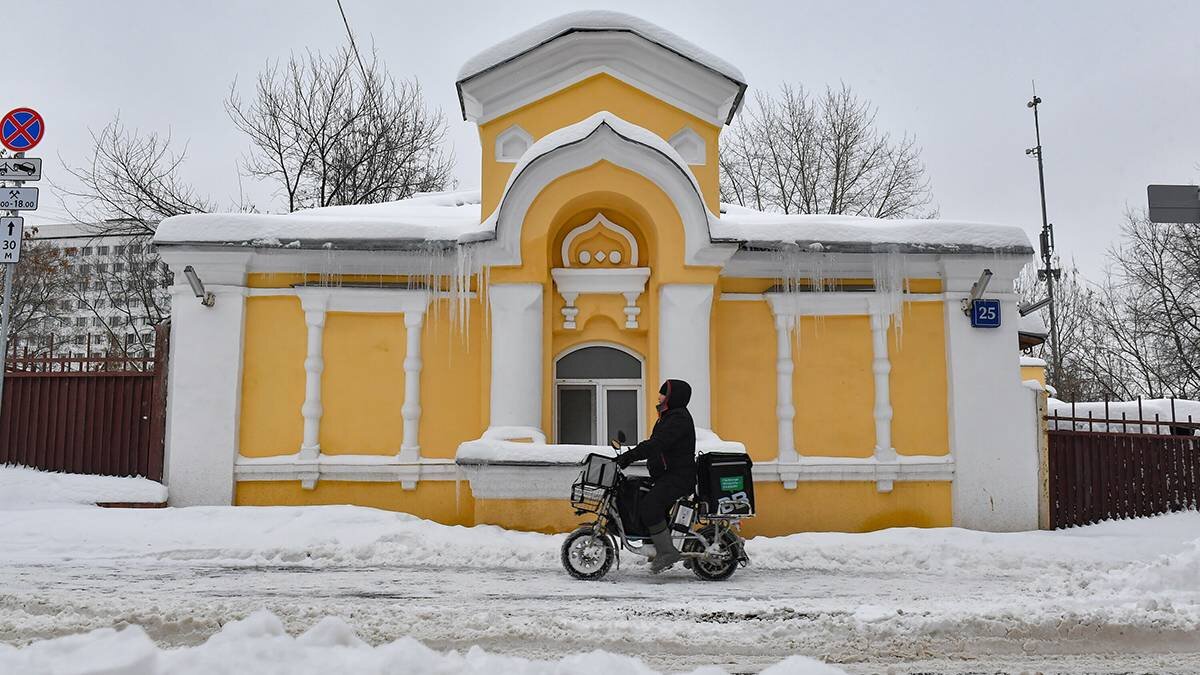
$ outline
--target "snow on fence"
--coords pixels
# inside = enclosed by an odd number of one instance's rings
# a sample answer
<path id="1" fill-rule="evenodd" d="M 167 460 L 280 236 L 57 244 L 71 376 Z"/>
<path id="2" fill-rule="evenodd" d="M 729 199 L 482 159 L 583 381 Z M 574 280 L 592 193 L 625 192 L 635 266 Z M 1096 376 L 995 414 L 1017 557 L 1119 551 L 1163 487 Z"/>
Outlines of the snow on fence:
<path id="1" fill-rule="evenodd" d="M 1173 398 L 1145 399 L 1140 398 L 1135 401 L 1065 402 L 1051 397 L 1048 402 L 1047 426 L 1048 430 L 1065 430 L 1144 434 L 1195 435 L 1200 426 L 1200 401 Z"/>
<path id="2" fill-rule="evenodd" d="M 1200 402 L 1174 399 L 1158 399 L 1121 402 L 1067 403 L 1051 398 L 1046 417 L 1048 430 L 1050 526 L 1054 528 L 1094 523 L 1102 520 L 1139 517 L 1200 507 Z"/>

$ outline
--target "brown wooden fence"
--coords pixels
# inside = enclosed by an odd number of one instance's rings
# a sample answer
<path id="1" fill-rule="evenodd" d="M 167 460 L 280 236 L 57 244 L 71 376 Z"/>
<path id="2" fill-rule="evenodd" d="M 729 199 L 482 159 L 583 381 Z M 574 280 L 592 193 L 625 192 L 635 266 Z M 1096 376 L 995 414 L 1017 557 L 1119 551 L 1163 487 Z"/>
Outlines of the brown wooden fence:
<path id="1" fill-rule="evenodd" d="M 1139 424 L 1126 419 L 1101 419 L 1047 416 L 1052 425 L 1048 435 L 1050 526 L 1054 528 L 1094 523 L 1102 520 L 1138 517 L 1200 507 L 1200 436 L 1194 435 L 1197 425 L 1192 420 Z M 1148 433 L 1129 433 L 1115 430 L 1131 427 Z"/>
<path id="2" fill-rule="evenodd" d="M 121 476 L 142 476 L 156 480 L 162 480 L 165 427 L 166 378 L 169 337 L 168 324 L 156 327 L 155 356 L 134 358 L 87 352 L 82 356 L 54 356 L 53 346 L 44 354 L 10 353 L 5 361 L 5 379 L 0 412 L 0 464 L 13 463 L 52 471 Z"/>

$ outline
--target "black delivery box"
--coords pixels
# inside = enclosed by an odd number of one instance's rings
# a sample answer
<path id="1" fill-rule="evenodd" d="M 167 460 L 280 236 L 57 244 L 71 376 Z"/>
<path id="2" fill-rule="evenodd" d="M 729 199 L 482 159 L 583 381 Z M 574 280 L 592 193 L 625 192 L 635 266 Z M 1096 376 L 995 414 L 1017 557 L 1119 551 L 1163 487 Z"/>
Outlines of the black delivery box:
<path id="1" fill-rule="evenodd" d="M 707 513 L 711 515 L 724 516 L 750 516 L 754 514 L 754 492 L 752 474 L 752 462 L 748 454 L 736 453 L 704 453 L 697 458 L 697 497 L 707 505 Z"/>

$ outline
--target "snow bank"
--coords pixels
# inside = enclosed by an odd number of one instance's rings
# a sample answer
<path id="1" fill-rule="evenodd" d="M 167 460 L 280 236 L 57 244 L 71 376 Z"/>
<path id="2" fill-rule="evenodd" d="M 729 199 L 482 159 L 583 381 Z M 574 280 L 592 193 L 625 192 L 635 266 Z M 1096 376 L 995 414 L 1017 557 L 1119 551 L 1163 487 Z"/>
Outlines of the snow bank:
<path id="1" fill-rule="evenodd" d="M 239 672 L 295 674 L 340 672 L 353 673 L 435 673 L 439 675 L 504 673 L 514 675 L 606 675 L 612 673 L 651 675 L 657 672 L 636 658 L 599 651 L 572 655 L 555 662 L 492 654 L 474 646 L 463 655 L 456 651 L 438 652 L 409 637 L 373 647 L 361 640 L 350 625 L 338 617 L 325 617 L 299 636 L 288 635 L 280 618 L 265 609 L 228 624 L 199 646 L 160 650 L 142 628 L 132 625 L 121 630 L 106 628 L 83 634 L 36 642 L 20 650 L 0 644 L 0 671 L 16 673 L 47 673 L 81 675 L 180 675 Z M 792 657 L 761 672 L 768 675 L 830 675 L 845 671 L 806 657 Z M 694 675 L 718 675 L 726 671 L 710 667 L 692 671 Z"/>
<path id="2" fill-rule="evenodd" d="M 1110 402 L 1067 402 L 1051 397 L 1048 402 L 1048 416 L 1075 417 L 1074 429 L 1080 431 L 1105 431 L 1127 433 L 1168 434 L 1173 432 L 1169 422 L 1200 423 L 1200 401 L 1181 399 L 1144 399 L 1140 401 Z M 1072 422 L 1049 419 L 1047 428 L 1068 430 L 1072 429 Z M 1120 420 L 1109 424 L 1088 421 L 1089 417 L 1095 420 Z M 1153 423 L 1138 425 L 1139 421 Z"/>
<path id="3" fill-rule="evenodd" d="M 319 247 L 326 243 L 337 249 L 336 242 L 347 241 L 372 242 L 405 241 L 457 241 L 461 236 L 480 229 L 480 194 L 478 190 L 422 194 L 408 199 L 378 204 L 335 206 L 303 210 L 288 214 L 193 214 L 171 217 L 161 222 L 154 237 L 155 244 L 204 243 L 284 248 Z"/>
<path id="4" fill-rule="evenodd" d="M 725 60 L 669 31 L 645 20 L 620 12 L 600 10 L 590 10 L 570 13 L 544 22 L 517 34 L 479 53 L 468 60 L 460 69 L 456 80 L 461 82 L 504 62 L 517 57 L 540 45 L 577 30 L 599 31 L 604 30 L 622 31 L 636 34 L 709 68 L 743 85 L 747 81 L 738 68 Z"/>
<path id="5" fill-rule="evenodd" d="M 887 250 L 894 247 L 939 252 L 997 252 L 1031 254 L 1033 250 L 1025 231 L 1018 227 L 958 221 L 905 219 L 882 219 L 842 215 L 792 214 L 767 213 L 732 204 L 721 204 L 722 216 L 711 228 L 711 236 L 715 239 L 755 242 L 780 242 L 792 244 L 815 251 L 836 252 L 839 248 L 854 249 Z"/>
<path id="6" fill-rule="evenodd" d="M 21 466 L 3 465 L 0 469 L 0 509 L 36 508 L 51 505 L 94 505 L 99 502 L 160 503 L 167 501 L 167 488 L 162 484 L 140 477 L 116 477 L 48 472 Z"/>

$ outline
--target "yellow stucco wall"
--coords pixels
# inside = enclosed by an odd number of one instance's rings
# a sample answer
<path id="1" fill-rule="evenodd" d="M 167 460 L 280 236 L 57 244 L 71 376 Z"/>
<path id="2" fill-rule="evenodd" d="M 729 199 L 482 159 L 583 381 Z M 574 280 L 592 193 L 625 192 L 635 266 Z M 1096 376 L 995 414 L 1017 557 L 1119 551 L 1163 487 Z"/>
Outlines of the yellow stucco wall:
<path id="1" fill-rule="evenodd" d="M 712 399 L 712 413 L 714 430 L 720 437 L 743 442 L 753 461 L 773 460 L 778 456 L 777 391 L 775 370 L 776 334 L 772 312 L 765 301 L 718 301 L 714 305 L 715 348 Z"/>
<path id="2" fill-rule="evenodd" d="M 307 333 L 299 298 L 294 297 L 250 297 L 246 303 L 241 408 L 239 427 L 240 454 L 251 457 L 292 454 L 299 451 L 303 436 L 303 419 L 300 411 L 304 400 L 305 380 L 304 361 L 306 353 Z"/>
<path id="3" fill-rule="evenodd" d="M 870 457 L 873 453 L 875 438 L 873 411 L 874 393 L 874 378 L 871 368 L 873 356 L 869 318 L 865 316 L 832 316 L 828 317 L 803 317 L 799 320 L 798 337 L 793 338 L 793 397 L 796 415 L 793 421 L 795 446 L 799 454 L 844 457 Z"/>
<path id="4" fill-rule="evenodd" d="M 235 504 L 245 506 L 279 506 L 352 504 L 408 513 L 447 525 L 475 525 L 475 503 L 468 481 L 423 481 L 413 490 L 405 490 L 397 483 L 365 482 L 322 480 L 311 490 L 303 490 L 298 481 L 244 481 L 236 484 Z"/>
<path id="5" fill-rule="evenodd" d="M 515 164 L 510 162 L 496 162 L 494 149 L 496 137 L 514 124 L 519 125 L 536 140 L 552 132 L 583 120 L 601 110 L 606 110 L 631 123 L 649 130 L 667 140 L 686 126 L 691 128 L 706 141 L 707 163 L 690 167 L 700 185 L 709 209 L 716 213 L 719 207 L 718 170 L 718 140 L 721 129 L 606 74 L 599 74 L 556 92 L 479 127 L 482 152 L 481 178 L 483 215 L 487 217 L 495 209 Z"/>
<path id="6" fill-rule="evenodd" d="M 1020 366 L 1020 376 L 1022 381 L 1035 380 L 1039 382 L 1040 384 L 1045 385 L 1045 366 Z"/>
<path id="7" fill-rule="evenodd" d="M 952 525 L 951 484 L 947 482 L 896 482 L 891 493 L 878 493 L 873 481 L 859 482 L 802 482 L 793 490 L 786 489 L 778 482 L 755 482 L 755 490 L 758 515 L 742 522 L 742 534 L 747 537 L 760 536 L 777 536 L 805 531 L 830 531 L 863 532 L 892 527 L 943 527 Z M 478 523 L 496 525 L 512 529 L 552 533 L 570 531 L 580 524 L 595 520 L 591 514 L 576 515 L 567 500 L 475 500 L 475 517 Z"/>
<path id="8" fill-rule="evenodd" d="M 395 455 L 400 451 L 403 434 L 402 408 L 405 376 L 403 365 L 406 347 L 406 332 L 403 315 L 331 312 L 327 314 L 324 334 L 325 369 L 322 375 L 322 399 L 324 410 L 320 428 L 321 452 L 328 455 L 353 454 Z"/>
<path id="9" fill-rule="evenodd" d="M 893 326 L 889 333 L 889 355 L 892 367 L 890 378 L 890 397 L 893 410 L 892 427 L 893 446 L 900 455 L 944 455 L 949 453 L 948 389 L 944 319 L 944 302 L 910 302 L 905 304 L 900 330 Z"/>

